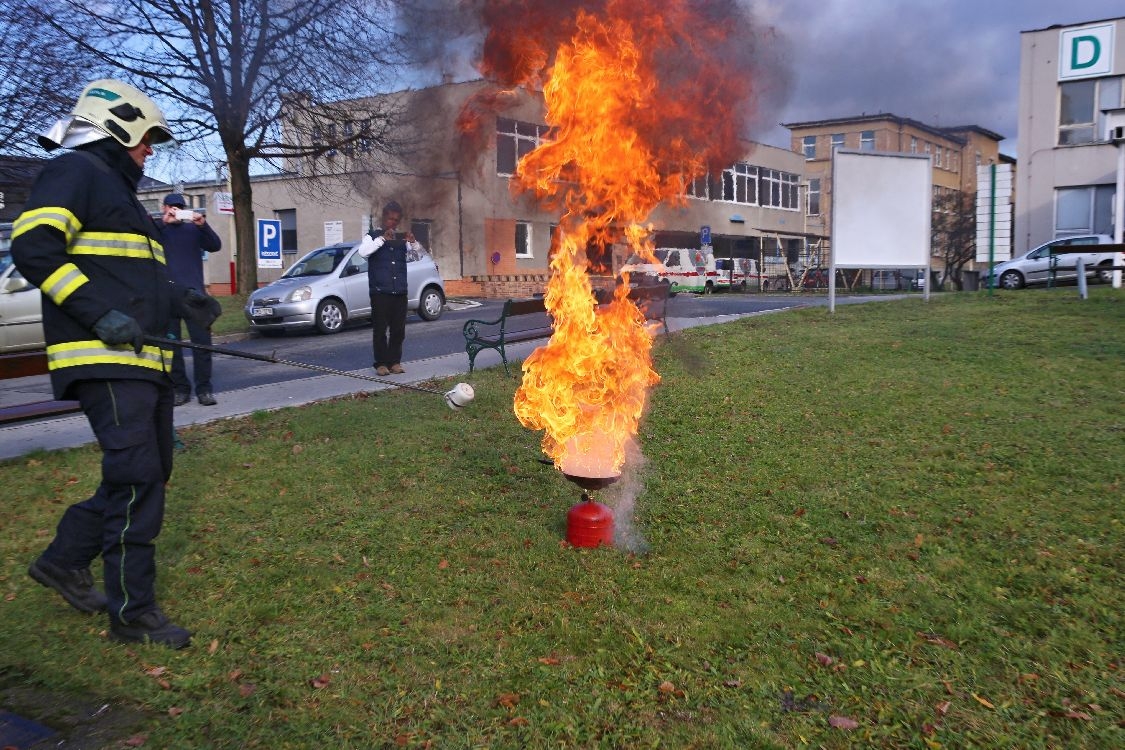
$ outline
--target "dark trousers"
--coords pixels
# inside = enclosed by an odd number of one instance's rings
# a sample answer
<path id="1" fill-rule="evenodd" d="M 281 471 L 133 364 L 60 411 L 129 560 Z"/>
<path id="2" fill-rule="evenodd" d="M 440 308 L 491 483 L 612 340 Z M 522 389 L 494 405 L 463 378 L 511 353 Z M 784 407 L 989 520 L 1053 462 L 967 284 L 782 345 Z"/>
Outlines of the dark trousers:
<path id="1" fill-rule="evenodd" d="M 72 386 L 102 450 L 102 482 L 91 497 L 66 509 L 58 525 L 55 537 L 44 554 L 48 560 L 65 569 L 84 569 L 100 554 L 104 563 L 104 582 L 110 616 L 127 623 L 155 607 L 155 540 L 161 528 L 165 503 L 165 484 L 171 475 L 173 460 L 173 390 L 166 386 L 141 380 L 84 381 Z"/>
<path id="2" fill-rule="evenodd" d="M 407 296 L 377 293 L 371 296 L 373 334 L 374 366 L 390 366 L 401 362 L 407 314 Z"/>
<path id="3" fill-rule="evenodd" d="M 212 352 L 193 349 L 192 354 L 195 391 L 197 395 L 202 392 L 212 392 Z M 211 331 L 193 320 L 173 318 L 170 323 L 169 332 L 172 338 L 182 341 L 182 327 L 186 323 L 190 342 L 210 346 L 212 342 Z M 175 391 L 190 395 L 192 391 L 192 384 L 187 377 L 183 349 L 174 346 L 172 369 L 170 374 Z"/>

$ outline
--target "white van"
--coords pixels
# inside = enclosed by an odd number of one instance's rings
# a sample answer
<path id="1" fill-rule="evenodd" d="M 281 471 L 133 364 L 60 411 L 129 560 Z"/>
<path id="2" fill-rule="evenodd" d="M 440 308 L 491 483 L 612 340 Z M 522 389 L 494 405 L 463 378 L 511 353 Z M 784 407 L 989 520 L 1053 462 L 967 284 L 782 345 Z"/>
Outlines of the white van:
<path id="1" fill-rule="evenodd" d="M 747 258 L 722 258 L 717 260 L 711 252 L 695 248 L 657 248 L 654 253 L 659 263 L 650 263 L 636 254 L 631 255 L 625 262 L 620 271 L 630 273 L 630 284 L 635 285 L 658 283 L 670 284 L 669 296 L 681 291 L 691 291 L 707 294 L 717 290 L 746 287 L 749 283 L 756 282 L 761 278 L 755 260 Z"/>
<path id="2" fill-rule="evenodd" d="M 1087 277 L 1096 277 L 1105 284 L 1111 282 L 1112 271 L 1107 268 L 1114 264 L 1115 252 L 1122 247 L 1114 245 L 1114 250 L 1107 251 L 1099 245 L 1113 245 L 1113 238 L 1107 235 L 1082 235 L 1054 240 L 1043 244 L 1016 258 L 996 264 L 993 269 L 992 286 L 1007 289 L 1019 289 L 1029 285 L 1075 280 L 1077 276 L 1077 261 L 1081 258 L 1084 264 Z M 1107 266 L 1105 270 L 1099 270 L 1098 266 Z"/>

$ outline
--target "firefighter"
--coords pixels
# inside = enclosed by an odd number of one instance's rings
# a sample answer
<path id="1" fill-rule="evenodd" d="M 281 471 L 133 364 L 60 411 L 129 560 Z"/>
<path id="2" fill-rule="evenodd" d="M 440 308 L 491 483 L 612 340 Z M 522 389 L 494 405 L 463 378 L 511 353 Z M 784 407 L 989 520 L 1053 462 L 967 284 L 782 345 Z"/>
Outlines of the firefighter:
<path id="1" fill-rule="evenodd" d="M 173 463 L 173 391 L 170 377 L 171 351 L 147 342 L 146 336 L 163 337 L 175 312 L 209 326 L 217 316 L 218 302 L 195 290 L 182 290 L 169 281 L 157 226 L 135 194 L 152 146 L 174 140 L 163 113 L 146 94 L 120 81 L 106 79 L 92 82 L 81 93 L 72 113 L 38 138 L 46 150 L 72 149 L 48 162 L 34 181 L 25 209 L 12 227 L 12 258 L 22 274 L 41 289 L 48 366 L 55 398 L 78 400 L 103 451 L 101 483 L 91 497 L 65 509 L 49 547 L 29 566 L 29 575 L 84 613 L 109 612 L 109 637 L 121 642 L 153 642 L 176 649 L 190 644 L 191 632 L 171 622 L 158 607 L 155 595 L 155 540 L 162 526 L 166 485 Z M 103 559 L 105 594 L 96 588 L 89 565 L 100 555 Z"/>

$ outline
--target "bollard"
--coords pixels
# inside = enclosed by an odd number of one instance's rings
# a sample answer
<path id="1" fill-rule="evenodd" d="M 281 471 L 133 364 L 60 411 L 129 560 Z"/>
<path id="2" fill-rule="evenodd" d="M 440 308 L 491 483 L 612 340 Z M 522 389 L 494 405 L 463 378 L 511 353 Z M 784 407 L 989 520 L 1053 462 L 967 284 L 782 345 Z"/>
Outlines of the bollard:
<path id="1" fill-rule="evenodd" d="M 1079 297 L 1084 300 L 1088 298 L 1087 283 L 1084 259 L 1080 256 L 1076 262 L 1077 281 Z"/>

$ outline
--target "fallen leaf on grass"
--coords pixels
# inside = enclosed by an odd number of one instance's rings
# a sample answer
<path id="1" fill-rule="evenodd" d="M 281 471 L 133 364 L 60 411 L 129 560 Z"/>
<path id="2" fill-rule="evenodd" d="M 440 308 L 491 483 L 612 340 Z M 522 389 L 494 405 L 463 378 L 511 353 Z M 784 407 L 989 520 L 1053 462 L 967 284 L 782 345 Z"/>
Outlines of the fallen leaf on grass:
<path id="1" fill-rule="evenodd" d="M 726 680 L 722 683 L 724 687 L 733 688 L 737 688 L 741 686 L 741 681 L 737 679 L 730 679 Z"/>
<path id="2" fill-rule="evenodd" d="M 972 696 L 976 701 L 987 708 L 991 709 L 995 709 L 995 705 L 986 699 L 981 697 L 974 693 L 973 692 Z"/>
<path id="3" fill-rule="evenodd" d="M 1036 681 L 1041 677 L 1035 673 L 1025 673 L 1020 675 L 1018 679 L 1018 683 L 1021 684 L 1028 682 Z"/>
<path id="4" fill-rule="evenodd" d="M 1084 712 L 1072 710 L 1066 711 L 1050 711 L 1050 715 L 1062 718 L 1075 719 L 1085 721 L 1092 721 L 1092 716 L 1089 714 Z"/>
<path id="5" fill-rule="evenodd" d="M 937 634 L 925 632 L 917 631 L 916 635 L 929 643 L 947 648 L 953 650 L 957 650 L 958 646 L 956 643 Z"/>
<path id="6" fill-rule="evenodd" d="M 164 675 L 168 668 L 161 666 L 153 667 L 146 670 L 145 674 L 152 677 L 160 677 Z"/>
<path id="7" fill-rule="evenodd" d="M 664 681 L 658 686 L 658 690 L 662 693 L 671 693 L 675 692 L 675 687 L 673 683 L 669 681 Z"/>
<path id="8" fill-rule="evenodd" d="M 241 683 L 239 686 L 239 695 L 244 698 L 247 698 L 254 694 L 256 690 L 256 685 L 252 683 Z"/>
<path id="9" fill-rule="evenodd" d="M 830 726 L 838 729 L 849 730 L 854 730 L 859 726 L 857 721 L 848 717 L 833 715 L 828 718 Z"/>
<path id="10" fill-rule="evenodd" d="M 228 673 L 228 680 L 232 682 L 237 681 L 243 674 L 242 669 L 235 669 Z"/>
<path id="11" fill-rule="evenodd" d="M 832 537 L 824 537 L 819 539 L 819 542 L 826 545 L 831 547 L 835 547 L 838 545 L 838 541 Z"/>
<path id="12" fill-rule="evenodd" d="M 539 657 L 538 661 L 543 664 L 553 666 L 560 664 L 560 661 L 557 657 L 551 656 L 547 657 Z"/>
<path id="13" fill-rule="evenodd" d="M 948 712 L 951 706 L 951 701 L 943 701 L 935 707 L 938 714 L 944 717 Z"/>
<path id="14" fill-rule="evenodd" d="M 144 745 L 147 740 L 147 735 L 135 735 L 124 741 L 125 746 L 130 747 L 139 747 Z"/>
<path id="15" fill-rule="evenodd" d="M 331 675 L 327 673 L 323 673 L 317 677 L 310 680 L 310 685 L 316 689 L 321 689 L 328 686 L 331 681 Z"/>
<path id="16" fill-rule="evenodd" d="M 179 707 L 169 707 L 168 712 L 169 716 L 175 718 L 184 713 L 184 709 Z"/>
<path id="17" fill-rule="evenodd" d="M 164 679 L 159 679 L 158 682 L 159 687 L 164 690 L 170 690 L 172 686 L 168 680 Z"/>
<path id="18" fill-rule="evenodd" d="M 441 559 L 438 564 L 438 568 L 442 570 L 449 568 L 449 562 L 445 559 Z"/>
<path id="19" fill-rule="evenodd" d="M 494 700 L 494 705 L 501 706 L 508 708 L 513 708 L 520 703 L 521 697 L 519 693 L 500 693 Z"/>
<path id="20" fill-rule="evenodd" d="M 915 536 L 914 543 L 915 547 L 920 548 L 923 546 L 923 536 L 920 532 Z"/>
<path id="21" fill-rule="evenodd" d="M 815 655 L 816 660 L 823 666 L 829 666 L 833 664 L 835 660 L 831 657 L 821 652 L 816 652 Z"/>
<path id="22" fill-rule="evenodd" d="M 510 726 L 527 726 L 529 723 L 528 719 L 521 717 L 514 717 L 506 723 Z"/>
<path id="23" fill-rule="evenodd" d="M 218 639 L 213 639 L 210 643 L 208 649 L 208 653 L 213 654 L 217 651 L 219 644 Z"/>
<path id="24" fill-rule="evenodd" d="M 805 508 L 802 507 L 795 510 L 793 515 L 796 517 L 802 517 L 806 512 Z"/>

